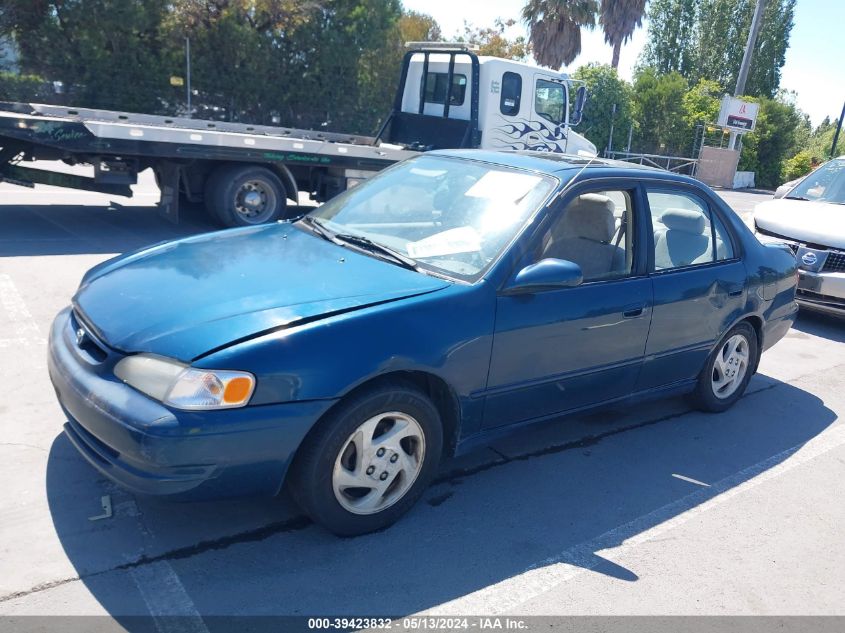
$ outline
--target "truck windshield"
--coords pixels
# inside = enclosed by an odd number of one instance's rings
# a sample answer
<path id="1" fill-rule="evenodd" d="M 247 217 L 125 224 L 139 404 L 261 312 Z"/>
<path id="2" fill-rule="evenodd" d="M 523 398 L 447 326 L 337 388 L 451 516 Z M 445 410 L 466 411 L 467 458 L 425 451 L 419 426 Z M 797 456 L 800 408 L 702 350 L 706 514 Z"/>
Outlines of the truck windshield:
<path id="1" fill-rule="evenodd" d="M 466 159 L 437 156 L 423 156 L 399 164 L 382 172 L 377 176 L 333 199 L 312 213 L 310 217 L 335 234 L 361 236 L 410 258 L 420 267 L 468 281 L 479 279 L 556 187 L 557 181 L 549 176 Z"/>
<path id="2" fill-rule="evenodd" d="M 810 174 L 796 187 L 784 197 L 792 199 L 800 199 L 841 204 L 845 204 L 845 159 L 835 159 L 826 163 Z"/>

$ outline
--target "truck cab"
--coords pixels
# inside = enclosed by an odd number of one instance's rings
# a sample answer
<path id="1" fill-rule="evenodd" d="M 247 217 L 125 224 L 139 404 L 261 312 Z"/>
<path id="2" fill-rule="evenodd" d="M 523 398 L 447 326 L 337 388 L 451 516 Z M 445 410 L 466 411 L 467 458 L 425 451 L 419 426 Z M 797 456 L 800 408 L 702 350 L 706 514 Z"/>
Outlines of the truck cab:
<path id="1" fill-rule="evenodd" d="M 402 73 L 393 108 L 377 137 L 379 142 L 419 151 L 452 148 L 478 148 L 496 150 L 530 150 L 596 156 L 596 147 L 572 129 L 580 121 L 586 97 L 585 86 L 567 75 L 524 63 L 494 57 L 478 56 L 464 45 L 425 42 L 411 43 L 403 61 Z"/>

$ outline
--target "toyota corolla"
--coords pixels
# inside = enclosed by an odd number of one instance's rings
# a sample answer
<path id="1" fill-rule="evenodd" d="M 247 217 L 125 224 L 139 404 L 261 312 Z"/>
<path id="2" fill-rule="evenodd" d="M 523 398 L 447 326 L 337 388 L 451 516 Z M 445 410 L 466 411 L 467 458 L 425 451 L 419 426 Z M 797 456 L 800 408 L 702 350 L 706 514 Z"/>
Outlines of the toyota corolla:
<path id="1" fill-rule="evenodd" d="M 685 393 L 700 410 L 721 412 L 740 399 L 764 351 L 785 335 L 795 317 L 796 261 L 785 245 L 763 246 L 714 192 L 688 177 L 600 160 L 544 154 L 456 151 L 429 153 L 394 166 L 299 219 L 190 237 L 108 260 L 86 273 L 70 306 L 57 315 L 49 340 L 49 372 L 68 419 L 64 431 L 82 455 L 105 476 L 138 493 L 185 498 L 277 493 L 286 485 L 307 515 L 338 534 L 358 534 L 388 526 L 414 505 L 445 459 L 536 423 L 628 398 Z"/>

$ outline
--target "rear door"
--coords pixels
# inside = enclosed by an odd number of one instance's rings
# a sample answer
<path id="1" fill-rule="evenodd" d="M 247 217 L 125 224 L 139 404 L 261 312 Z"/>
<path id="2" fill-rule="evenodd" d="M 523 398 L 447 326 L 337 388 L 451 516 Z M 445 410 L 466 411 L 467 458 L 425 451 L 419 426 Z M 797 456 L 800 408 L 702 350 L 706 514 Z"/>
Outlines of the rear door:
<path id="1" fill-rule="evenodd" d="M 746 269 L 739 256 L 739 245 L 719 216 L 720 211 L 715 203 L 694 188 L 677 183 L 646 185 L 646 199 L 652 231 L 649 268 L 654 290 L 654 304 L 651 329 L 646 347 L 644 362 L 636 390 L 643 391 L 696 378 L 716 341 L 741 313 L 746 300 Z"/>

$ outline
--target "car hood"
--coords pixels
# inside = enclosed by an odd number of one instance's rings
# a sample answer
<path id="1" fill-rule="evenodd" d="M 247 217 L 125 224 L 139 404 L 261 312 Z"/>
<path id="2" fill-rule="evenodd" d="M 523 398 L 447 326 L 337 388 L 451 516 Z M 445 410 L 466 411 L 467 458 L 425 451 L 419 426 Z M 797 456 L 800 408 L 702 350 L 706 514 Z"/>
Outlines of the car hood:
<path id="1" fill-rule="evenodd" d="M 784 237 L 807 243 L 812 243 L 845 250 L 845 206 L 832 203 L 783 199 L 778 199 L 762 203 L 756 207 L 754 214 L 755 223 L 760 228 Z"/>
<path id="2" fill-rule="evenodd" d="M 224 231 L 166 243 L 110 260 L 92 269 L 84 278 L 73 304 L 82 319 L 107 345 L 125 352 L 147 352 L 189 361 L 210 351 L 254 335 L 377 304 L 435 291 L 451 284 L 444 280 L 411 271 L 326 241 L 285 223 Z"/>

